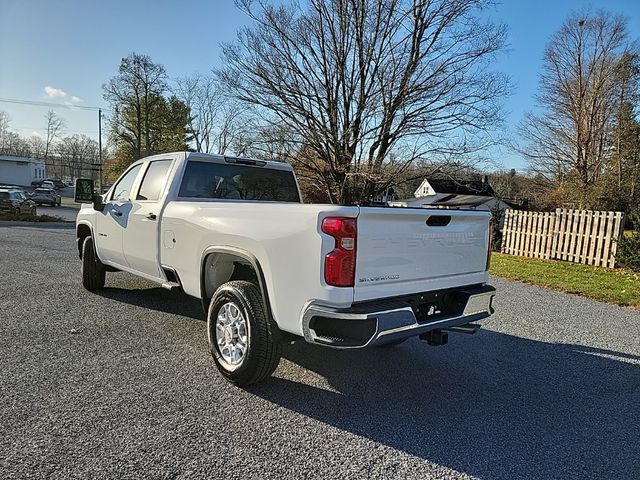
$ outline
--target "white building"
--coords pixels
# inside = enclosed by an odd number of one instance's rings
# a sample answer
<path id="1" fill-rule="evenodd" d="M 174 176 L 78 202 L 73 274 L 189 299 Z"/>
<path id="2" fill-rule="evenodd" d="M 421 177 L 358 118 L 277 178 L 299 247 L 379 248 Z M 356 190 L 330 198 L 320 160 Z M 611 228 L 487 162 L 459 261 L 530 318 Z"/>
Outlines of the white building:
<path id="1" fill-rule="evenodd" d="M 6 155 L 0 155 L 0 184 L 9 185 L 30 186 L 32 181 L 46 178 L 45 165 L 44 160 Z"/>

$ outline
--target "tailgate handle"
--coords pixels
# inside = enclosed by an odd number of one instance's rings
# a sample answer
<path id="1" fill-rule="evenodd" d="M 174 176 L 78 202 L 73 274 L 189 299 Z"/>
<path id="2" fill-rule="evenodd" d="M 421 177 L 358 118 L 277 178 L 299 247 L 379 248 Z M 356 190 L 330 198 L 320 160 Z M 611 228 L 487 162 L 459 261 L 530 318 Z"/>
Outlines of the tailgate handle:
<path id="1" fill-rule="evenodd" d="M 427 219 L 426 223 L 428 226 L 435 227 L 442 227 L 446 226 L 450 223 L 451 219 L 451 216 L 447 215 L 432 215 Z"/>

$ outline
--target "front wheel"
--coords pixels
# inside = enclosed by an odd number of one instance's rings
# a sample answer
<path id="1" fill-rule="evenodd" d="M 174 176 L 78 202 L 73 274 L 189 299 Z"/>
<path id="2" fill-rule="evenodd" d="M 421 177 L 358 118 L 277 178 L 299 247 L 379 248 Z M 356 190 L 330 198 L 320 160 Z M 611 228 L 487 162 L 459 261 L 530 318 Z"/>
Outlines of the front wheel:
<path id="1" fill-rule="evenodd" d="M 103 288 L 105 284 L 105 279 L 106 271 L 105 267 L 96 256 L 92 237 L 88 236 L 83 242 L 82 257 L 82 282 L 84 287 L 88 290 L 95 290 Z"/>
<path id="2" fill-rule="evenodd" d="M 260 291 L 255 284 L 245 281 L 229 281 L 217 289 L 210 303 L 208 311 L 208 338 L 211 352 L 217 368 L 225 379 L 239 386 L 247 386 L 263 380 L 271 375 L 279 364 L 281 353 L 281 345 L 274 336 L 274 327 L 266 311 Z"/>

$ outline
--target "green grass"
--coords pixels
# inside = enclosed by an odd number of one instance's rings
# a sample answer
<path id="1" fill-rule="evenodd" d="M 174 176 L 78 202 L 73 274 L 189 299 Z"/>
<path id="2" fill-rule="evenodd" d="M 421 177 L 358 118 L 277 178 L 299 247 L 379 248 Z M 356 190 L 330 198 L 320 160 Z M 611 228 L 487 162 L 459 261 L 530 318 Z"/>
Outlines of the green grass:
<path id="1" fill-rule="evenodd" d="M 630 307 L 640 308 L 640 273 L 629 272 L 618 269 L 610 269 L 566 262 L 535 259 L 492 253 L 490 273 L 497 276 L 520 281 L 565 292 L 577 294 L 593 299 Z"/>

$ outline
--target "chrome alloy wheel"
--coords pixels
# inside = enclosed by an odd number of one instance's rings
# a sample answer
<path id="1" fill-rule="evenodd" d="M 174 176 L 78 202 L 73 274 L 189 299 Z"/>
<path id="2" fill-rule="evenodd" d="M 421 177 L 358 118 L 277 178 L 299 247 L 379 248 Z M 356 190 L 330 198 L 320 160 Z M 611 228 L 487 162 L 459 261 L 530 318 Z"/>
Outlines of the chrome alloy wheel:
<path id="1" fill-rule="evenodd" d="M 221 355 L 226 363 L 233 367 L 237 367 L 243 362 L 248 348 L 248 326 L 247 322 L 239 308 L 233 302 L 227 302 L 219 310 L 216 323 L 216 341 Z"/>

